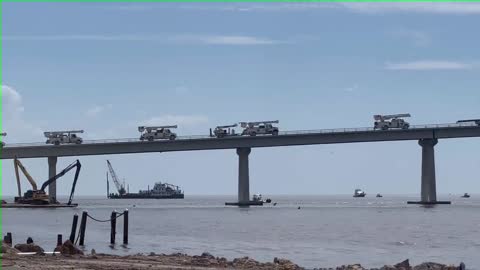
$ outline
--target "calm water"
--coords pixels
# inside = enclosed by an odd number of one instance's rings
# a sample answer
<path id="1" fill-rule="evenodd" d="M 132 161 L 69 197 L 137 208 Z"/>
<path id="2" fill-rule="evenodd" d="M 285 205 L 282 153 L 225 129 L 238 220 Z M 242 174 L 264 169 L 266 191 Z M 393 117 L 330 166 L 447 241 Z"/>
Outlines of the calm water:
<path id="1" fill-rule="evenodd" d="M 372 267 L 395 263 L 409 257 L 413 263 L 432 261 L 457 264 L 464 261 L 469 269 L 480 269 L 480 195 L 467 199 L 460 199 L 459 195 L 441 196 L 441 199 L 451 199 L 453 204 L 427 208 L 414 205 L 406 205 L 406 200 L 415 200 L 419 197 L 387 196 L 383 198 L 354 198 L 346 196 L 267 196 L 278 202 L 277 206 L 252 207 L 248 209 L 224 206 L 224 201 L 234 201 L 234 196 L 194 196 L 181 200 L 109 200 L 101 198 L 76 198 L 81 207 L 74 209 L 3 209 L 3 232 L 13 232 L 15 242 L 23 241 L 29 236 L 44 247 L 54 247 L 58 232 L 68 238 L 73 214 L 87 210 L 89 214 L 100 219 L 107 219 L 113 209 L 120 211 L 126 208 L 130 209 L 130 243 L 126 249 L 119 244 L 114 248 L 109 247 L 109 223 L 98 223 L 88 219 L 85 250 L 95 248 L 97 252 L 104 252 L 120 254 L 135 253 L 170 253 L 177 252 L 197 254 L 207 251 L 217 256 L 234 257 L 249 256 L 261 261 L 272 261 L 274 257 L 288 258 L 305 267 L 327 267 L 359 262 L 367 266 Z M 122 223 L 119 219 L 117 241 L 121 243 Z"/>

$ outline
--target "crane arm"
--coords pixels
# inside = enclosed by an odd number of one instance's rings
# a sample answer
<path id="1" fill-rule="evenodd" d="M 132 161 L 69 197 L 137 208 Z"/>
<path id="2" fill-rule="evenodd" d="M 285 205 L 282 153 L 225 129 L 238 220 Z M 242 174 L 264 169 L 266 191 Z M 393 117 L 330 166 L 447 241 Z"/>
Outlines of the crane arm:
<path id="1" fill-rule="evenodd" d="M 75 167 L 77 167 L 76 177 L 78 177 L 78 174 L 81 167 L 79 160 L 77 160 L 77 161 L 73 163 L 66 167 L 66 168 L 56 175 L 52 177 L 43 183 L 41 187 L 41 191 L 44 191 L 47 186 L 54 182 L 59 178 L 63 176 L 68 172 Z"/>
<path id="2" fill-rule="evenodd" d="M 15 171 L 17 179 L 17 184 L 20 189 L 20 179 L 18 171 L 18 167 L 21 170 L 31 185 L 33 190 L 36 191 L 37 189 L 37 184 L 20 161 L 16 158 L 14 160 Z"/>
<path id="3" fill-rule="evenodd" d="M 111 164 L 109 160 L 107 160 L 107 164 L 109 169 L 110 174 L 112 177 L 112 179 L 120 195 L 123 195 L 125 192 L 125 188 L 121 185 L 115 172 L 112 165 Z"/>
<path id="4" fill-rule="evenodd" d="M 244 128 L 248 126 L 254 126 L 264 124 L 277 124 L 280 122 L 277 120 L 273 120 L 275 121 L 265 121 L 249 122 L 240 122 L 242 128 Z"/>
<path id="5" fill-rule="evenodd" d="M 411 117 L 411 115 L 407 113 L 406 114 L 402 114 L 384 115 L 374 115 L 374 120 L 378 121 L 391 120 L 389 119 L 400 118 Z"/>
<path id="6" fill-rule="evenodd" d="M 80 171 L 81 167 L 80 161 L 79 163 L 78 159 L 76 163 L 77 167 L 75 174 L 74 180 L 73 182 L 71 191 L 68 203 L 68 205 L 71 205 L 73 198 L 75 190 L 76 185 Z"/>
<path id="7" fill-rule="evenodd" d="M 68 131 L 69 130 L 65 131 L 50 131 L 44 132 L 44 136 L 48 138 L 49 137 L 59 135 L 71 133 L 84 133 L 84 130 L 72 130 Z"/>
<path id="8" fill-rule="evenodd" d="M 230 125 L 218 126 L 216 128 L 220 129 L 227 128 L 231 128 L 239 126 L 236 124 L 232 124 L 234 125 Z"/>
<path id="9" fill-rule="evenodd" d="M 147 132 L 151 132 L 153 130 L 163 129 L 172 128 L 178 128 L 178 126 L 176 125 L 166 125 L 164 126 L 139 126 L 138 129 L 139 132 L 143 132 L 143 131 L 147 130 Z"/>

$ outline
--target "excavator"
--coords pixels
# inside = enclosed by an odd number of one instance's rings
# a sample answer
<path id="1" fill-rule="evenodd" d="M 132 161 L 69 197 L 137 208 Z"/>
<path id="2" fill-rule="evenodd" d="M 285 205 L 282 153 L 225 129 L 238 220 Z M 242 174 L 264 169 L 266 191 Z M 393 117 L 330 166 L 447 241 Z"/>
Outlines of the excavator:
<path id="1" fill-rule="evenodd" d="M 14 162 L 15 172 L 17 180 L 18 193 L 19 197 L 15 197 L 15 203 L 21 204 L 25 204 L 44 205 L 50 204 L 49 200 L 49 196 L 45 193 L 45 188 L 74 168 L 76 168 L 75 175 L 69 199 L 67 205 L 72 205 L 72 202 L 75 190 L 76 185 L 81 167 L 81 163 L 77 160 L 68 166 L 66 168 L 56 175 L 44 182 L 39 190 L 36 183 L 21 162 L 15 157 Z M 19 169 L 21 170 L 31 185 L 33 190 L 27 190 L 22 197 L 21 189 Z"/>

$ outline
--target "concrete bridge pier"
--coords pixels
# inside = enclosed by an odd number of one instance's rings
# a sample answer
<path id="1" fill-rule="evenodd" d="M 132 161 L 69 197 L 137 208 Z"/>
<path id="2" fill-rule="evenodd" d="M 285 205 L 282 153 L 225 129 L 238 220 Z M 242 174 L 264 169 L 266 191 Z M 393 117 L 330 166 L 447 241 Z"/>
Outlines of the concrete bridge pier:
<path id="1" fill-rule="evenodd" d="M 237 148 L 236 152 L 239 158 L 238 184 L 238 203 L 241 207 L 241 205 L 249 205 L 250 201 L 249 180 L 249 155 L 251 152 L 251 148 Z"/>
<path id="2" fill-rule="evenodd" d="M 58 158 L 56 157 L 48 157 L 49 177 L 49 179 L 53 177 L 57 174 L 56 171 L 56 167 Z M 57 196 L 56 189 L 56 181 L 55 181 L 48 186 L 48 191 L 49 199 L 50 203 L 57 203 L 56 194 Z"/>
<path id="3" fill-rule="evenodd" d="M 422 158 L 421 181 L 421 201 L 417 202 L 407 202 L 410 204 L 421 204 L 425 205 L 444 204 L 450 204 L 450 201 L 437 201 L 436 190 L 436 184 L 435 161 L 435 152 L 434 148 L 438 141 L 437 139 L 420 139 L 419 144 L 422 148 Z"/>
<path id="4" fill-rule="evenodd" d="M 259 205 L 259 202 L 254 202 L 250 200 L 249 179 L 249 155 L 251 152 L 251 148 L 247 147 L 242 148 L 237 148 L 236 151 L 239 159 L 238 168 L 238 202 L 227 202 L 226 205 L 231 205 L 243 207 L 248 207 L 251 205 Z"/>

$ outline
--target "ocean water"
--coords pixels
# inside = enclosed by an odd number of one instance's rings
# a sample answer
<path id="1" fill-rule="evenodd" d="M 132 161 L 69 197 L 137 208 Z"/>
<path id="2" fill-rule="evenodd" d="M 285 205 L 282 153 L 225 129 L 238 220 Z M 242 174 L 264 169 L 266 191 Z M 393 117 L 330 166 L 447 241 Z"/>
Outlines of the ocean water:
<path id="1" fill-rule="evenodd" d="M 418 196 L 399 196 L 387 195 L 383 198 L 354 198 L 349 195 L 327 196 L 265 196 L 278 204 L 259 207 L 241 208 L 224 206 L 225 201 L 235 201 L 235 196 L 188 196 L 183 200 L 112 200 L 96 197 L 76 197 L 79 207 L 74 209 L 2 209 L 3 233 L 12 232 L 15 243 L 22 242 L 29 236 L 46 249 L 54 248 L 57 234 L 64 234 L 64 239 L 68 238 L 74 213 L 80 214 L 84 210 L 97 219 L 108 219 L 113 210 L 122 211 L 128 207 L 130 215 L 130 242 L 127 248 L 121 245 L 123 226 L 121 217 L 117 223 L 117 246 L 109 246 L 110 236 L 110 223 L 101 223 L 88 219 L 85 250 L 89 251 L 93 248 L 98 252 L 121 254 L 144 253 L 170 253 L 179 252 L 195 255 L 207 251 L 216 256 L 231 258 L 249 256 L 261 261 L 272 261 L 274 257 L 287 258 L 307 268 L 335 266 L 357 262 L 369 267 L 377 267 L 398 262 L 408 258 L 414 263 L 429 261 L 457 264 L 464 261 L 469 269 L 480 269 L 480 195 L 474 195 L 469 199 L 463 199 L 456 195 L 439 196 L 441 200 L 452 200 L 452 205 L 440 205 L 430 208 L 405 204 L 409 200 L 418 200 Z"/>

